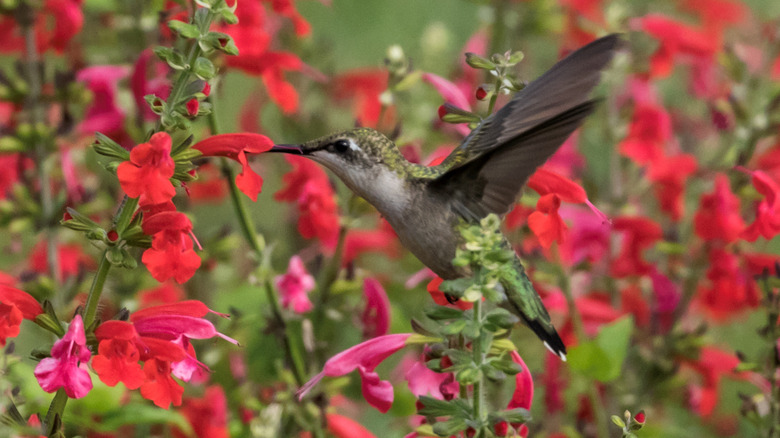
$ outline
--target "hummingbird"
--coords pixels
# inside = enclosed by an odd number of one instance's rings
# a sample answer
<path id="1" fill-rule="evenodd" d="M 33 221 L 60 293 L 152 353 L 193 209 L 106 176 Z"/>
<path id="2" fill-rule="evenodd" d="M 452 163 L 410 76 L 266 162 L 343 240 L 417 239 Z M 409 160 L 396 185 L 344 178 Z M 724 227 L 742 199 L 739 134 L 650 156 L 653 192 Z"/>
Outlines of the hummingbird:
<path id="1" fill-rule="evenodd" d="M 476 222 L 492 213 L 502 216 L 512 208 L 526 180 L 547 160 L 594 109 L 598 101 L 590 98 L 591 91 L 600 81 L 601 72 L 609 63 L 620 45 L 620 36 L 613 34 L 601 38 L 573 52 L 520 91 L 496 113 L 486 118 L 438 165 L 429 167 L 407 161 L 391 139 L 371 128 L 350 129 L 300 144 L 277 144 L 269 151 L 301 155 L 321 164 L 335 174 L 348 188 L 374 206 L 393 228 L 402 244 L 425 265 L 445 281 L 467 276 L 470 272 L 451 263 L 462 240 L 457 228 L 463 221 Z M 542 340 L 548 349 L 566 361 L 566 347 L 552 324 L 549 314 L 527 275 L 519 257 L 514 255 L 515 275 L 501 281 L 507 299 L 502 305 L 515 314 Z"/>

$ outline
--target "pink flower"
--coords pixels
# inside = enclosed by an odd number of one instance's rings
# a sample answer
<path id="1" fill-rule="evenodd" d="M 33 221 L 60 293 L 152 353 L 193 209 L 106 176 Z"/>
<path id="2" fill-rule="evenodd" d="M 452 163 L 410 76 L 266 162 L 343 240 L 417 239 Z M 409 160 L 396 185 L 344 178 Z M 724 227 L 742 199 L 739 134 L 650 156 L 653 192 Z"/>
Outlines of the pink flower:
<path id="1" fill-rule="evenodd" d="M 93 97 L 82 122 L 79 126 L 80 133 L 92 135 L 96 131 L 112 137 L 121 138 L 125 136 L 124 128 L 125 114 L 119 106 L 117 98 L 117 83 L 128 75 L 129 71 L 126 67 L 109 65 L 97 65 L 80 70 L 76 77 L 78 81 L 83 82 L 92 93 Z"/>
<path id="2" fill-rule="evenodd" d="M 388 334 L 390 323 L 390 312 L 391 306 L 386 293 L 379 281 L 372 278 L 365 278 L 363 285 L 363 289 L 366 302 L 366 306 L 361 317 L 363 325 L 363 334 L 364 338 L 371 338 Z"/>
<path id="3" fill-rule="evenodd" d="M 282 306 L 295 312 L 301 314 L 309 311 L 314 307 L 308 297 L 308 293 L 314 289 L 315 285 L 315 279 L 307 271 L 300 257 L 296 255 L 290 258 L 287 273 L 275 277 L 274 281 L 281 294 L 281 302 Z"/>
<path id="4" fill-rule="evenodd" d="M 42 388 L 46 391 L 51 393 L 63 387 L 68 397 L 76 399 L 84 397 L 92 388 L 92 382 L 88 370 L 87 364 L 91 357 L 91 353 L 86 344 L 86 338 L 82 319 L 80 315 L 76 315 L 72 321 L 66 334 L 52 346 L 51 357 L 43 359 L 35 368 L 34 374 Z"/>
<path id="5" fill-rule="evenodd" d="M 509 409 L 522 408 L 530 410 L 533 399 L 534 389 L 533 378 L 527 366 L 517 351 L 512 351 L 510 354 L 513 361 L 521 367 L 522 371 L 515 375 L 515 382 L 516 386 L 511 399 L 507 407 Z M 528 433 L 527 425 L 520 425 L 518 430 L 521 436 L 526 437 Z"/>
<path id="6" fill-rule="evenodd" d="M 326 363 L 322 371 L 301 387 L 297 394 L 300 401 L 324 376 L 336 377 L 345 375 L 357 369 L 361 375 L 362 393 L 367 402 L 381 412 L 385 413 L 390 409 L 394 397 L 392 385 L 387 381 L 382 381 L 374 370 L 385 359 L 405 346 L 407 339 L 413 334 L 406 333 L 381 336 L 364 342 L 348 349 L 330 358 Z"/>

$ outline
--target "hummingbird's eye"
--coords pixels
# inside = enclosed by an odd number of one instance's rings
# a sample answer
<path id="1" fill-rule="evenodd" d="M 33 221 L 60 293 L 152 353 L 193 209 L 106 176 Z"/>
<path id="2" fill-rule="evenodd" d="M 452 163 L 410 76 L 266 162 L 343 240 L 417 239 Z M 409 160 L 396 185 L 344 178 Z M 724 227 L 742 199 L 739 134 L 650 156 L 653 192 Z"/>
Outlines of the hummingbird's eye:
<path id="1" fill-rule="evenodd" d="M 348 140 L 342 139 L 333 143 L 333 146 L 336 151 L 340 153 L 346 152 L 350 147 L 350 144 Z"/>

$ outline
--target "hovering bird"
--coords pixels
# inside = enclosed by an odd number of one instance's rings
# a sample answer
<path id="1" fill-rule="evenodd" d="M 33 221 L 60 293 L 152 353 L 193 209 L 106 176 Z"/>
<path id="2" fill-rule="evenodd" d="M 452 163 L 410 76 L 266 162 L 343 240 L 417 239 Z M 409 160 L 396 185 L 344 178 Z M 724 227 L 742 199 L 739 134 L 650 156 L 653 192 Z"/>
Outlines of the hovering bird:
<path id="1" fill-rule="evenodd" d="M 503 215 L 511 209 L 524 183 L 559 147 L 593 110 L 598 102 L 589 96 L 621 43 L 618 35 L 609 35 L 593 42 L 572 53 L 515 95 L 512 100 L 493 115 L 483 120 L 440 165 L 429 167 L 408 162 L 391 139 L 370 128 L 351 129 L 297 145 L 276 145 L 269 151 L 302 155 L 319 163 L 332 171 L 354 192 L 374 206 L 392 226 L 404 246 L 437 275 L 446 280 L 467 276 L 468 272 L 451 264 L 461 239 L 457 226 L 464 221 L 475 222 L 492 213 Z M 507 296 L 505 306 L 523 320 L 553 353 L 565 360 L 566 348 L 551 322 L 550 317 L 517 255 L 514 260 L 516 276 L 501 282 Z"/>

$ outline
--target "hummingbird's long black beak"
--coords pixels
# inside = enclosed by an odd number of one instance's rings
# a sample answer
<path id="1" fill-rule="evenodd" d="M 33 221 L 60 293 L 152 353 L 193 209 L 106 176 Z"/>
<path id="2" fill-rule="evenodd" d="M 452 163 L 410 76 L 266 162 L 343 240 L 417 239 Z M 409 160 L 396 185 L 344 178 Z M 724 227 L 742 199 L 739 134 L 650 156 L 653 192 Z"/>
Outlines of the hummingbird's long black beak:
<path id="1" fill-rule="evenodd" d="M 290 144 L 276 144 L 267 152 L 285 153 L 297 155 L 305 155 L 300 145 Z"/>

